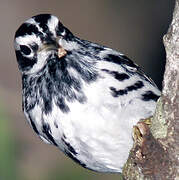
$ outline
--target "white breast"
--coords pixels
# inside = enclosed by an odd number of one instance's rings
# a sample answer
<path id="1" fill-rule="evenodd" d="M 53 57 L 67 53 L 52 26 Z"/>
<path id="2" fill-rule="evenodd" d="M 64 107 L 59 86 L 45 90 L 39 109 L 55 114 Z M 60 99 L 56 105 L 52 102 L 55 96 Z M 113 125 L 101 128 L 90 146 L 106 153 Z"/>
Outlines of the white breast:
<path id="1" fill-rule="evenodd" d="M 155 102 L 145 102 L 141 101 L 138 97 L 132 97 L 126 100 L 126 97 L 116 98 L 112 97 L 106 84 L 102 79 L 92 85 L 83 87 L 85 94 L 87 97 L 87 103 L 83 104 L 76 101 L 74 102 L 66 102 L 70 110 L 67 114 L 60 111 L 53 101 L 53 109 L 52 113 L 47 116 L 43 115 L 43 119 L 50 124 L 52 133 L 54 138 L 58 143 L 60 149 L 64 150 L 64 147 L 61 143 L 61 138 L 63 134 L 66 136 L 68 143 L 74 148 L 77 153 L 76 158 L 85 164 L 87 168 L 102 172 L 121 172 L 122 168 L 128 157 L 133 142 L 132 137 L 132 127 L 141 119 L 147 118 L 153 114 L 155 107 Z M 54 127 L 54 123 L 58 124 L 58 129 Z"/>
<path id="2" fill-rule="evenodd" d="M 87 168 L 97 171 L 104 172 L 121 172 L 123 166 L 127 159 L 133 143 L 132 136 L 132 127 L 140 120 L 151 116 L 154 112 L 156 103 L 153 101 L 141 101 L 140 94 L 146 90 L 154 89 L 155 88 L 147 84 L 137 92 L 130 91 L 129 94 L 114 98 L 111 94 L 109 87 L 115 85 L 118 89 L 121 83 L 105 73 L 104 74 L 100 73 L 102 76 L 95 83 L 87 84 L 83 84 L 82 89 L 87 98 L 87 102 L 83 104 L 77 101 L 71 102 L 65 101 L 70 110 L 68 113 L 63 113 L 55 103 L 55 98 L 53 101 L 52 111 L 50 114 L 46 115 L 41 112 L 37 106 L 32 110 L 31 115 L 39 131 L 40 131 L 44 122 L 49 124 L 51 129 L 51 134 L 61 150 L 65 152 L 65 147 L 61 138 L 65 135 L 67 143 L 76 150 L 75 158 L 87 166 Z M 123 81 L 120 86 L 124 89 L 125 84 Z M 130 85 L 128 80 L 126 87 Z M 135 82 L 131 80 L 131 85 Z M 43 132 L 41 137 L 43 140 Z"/>

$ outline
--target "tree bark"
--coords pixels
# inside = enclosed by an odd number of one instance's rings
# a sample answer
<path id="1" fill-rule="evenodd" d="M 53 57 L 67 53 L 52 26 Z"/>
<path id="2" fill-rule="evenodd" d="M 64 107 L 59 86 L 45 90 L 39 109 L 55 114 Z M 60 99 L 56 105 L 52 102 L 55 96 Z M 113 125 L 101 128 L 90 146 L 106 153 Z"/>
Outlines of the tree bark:
<path id="1" fill-rule="evenodd" d="M 157 104 L 156 112 L 153 118 L 151 119 L 152 123 L 150 129 L 143 124 L 138 122 L 138 126 L 142 133 L 142 143 L 134 143 L 134 146 L 130 153 L 128 160 L 123 170 L 123 175 L 124 179 L 129 180 L 179 180 L 179 0 L 176 0 L 172 23 L 171 24 L 166 35 L 165 35 L 163 39 L 166 52 L 166 64 L 163 83 L 163 87 L 162 94 Z"/>

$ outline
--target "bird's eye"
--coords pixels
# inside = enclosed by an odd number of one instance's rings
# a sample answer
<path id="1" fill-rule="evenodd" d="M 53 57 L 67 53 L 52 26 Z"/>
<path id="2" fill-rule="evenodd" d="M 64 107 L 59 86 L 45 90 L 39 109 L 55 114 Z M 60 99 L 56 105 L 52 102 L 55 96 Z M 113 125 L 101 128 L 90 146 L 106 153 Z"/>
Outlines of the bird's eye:
<path id="1" fill-rule="evenodd" d="M 30 55 L 31 51 L 31 50 L 28 46 L 24 45 L 20 45 L 20 49 L 23 54 L 26 55 Z"/>
<path id="2" fill-rule="evenodd" d="M 61 23 L 62 22 L 59 22 L 56 29 L 57 35 L 58 36 L 64 36 L 65 34 L 65 29 Z"/>

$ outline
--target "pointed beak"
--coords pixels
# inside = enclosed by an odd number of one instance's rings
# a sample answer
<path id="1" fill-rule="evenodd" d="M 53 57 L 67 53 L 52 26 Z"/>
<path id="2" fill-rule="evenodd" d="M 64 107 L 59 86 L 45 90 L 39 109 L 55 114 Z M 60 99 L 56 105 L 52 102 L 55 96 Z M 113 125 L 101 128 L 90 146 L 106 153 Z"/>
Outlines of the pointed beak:
<path id="1" fill-rule="evenodd" d="M 60 58 L 66 55 L 67 53 L 67 52 L 64 48 L 60 47 L 58 49 L 58 57 Z"/>
<path id="2" fill-rule="evenodd" d="M 55 51 L 57 53 L 58 57 L 59 58 L 60 58 L 66 55 L 67 53 L 67 52 L 60 44 L 59 46 L 59 41 L 56 42 L 58 43 L 53 42 L 55 43 L 51 42 L 53 43 L 43 44 L 43 45 L 39 50 L 39 52 L 46 51 Z"/>
<path id="3" fill-rule="evenodd" d="M 62 44 L 62 37 L 58 37 L 56 41 L 58 45 L 58 57 L 60 58 L 66 55 L 67 53 L 67 51 L 63 48 L 61 44 Z"/>

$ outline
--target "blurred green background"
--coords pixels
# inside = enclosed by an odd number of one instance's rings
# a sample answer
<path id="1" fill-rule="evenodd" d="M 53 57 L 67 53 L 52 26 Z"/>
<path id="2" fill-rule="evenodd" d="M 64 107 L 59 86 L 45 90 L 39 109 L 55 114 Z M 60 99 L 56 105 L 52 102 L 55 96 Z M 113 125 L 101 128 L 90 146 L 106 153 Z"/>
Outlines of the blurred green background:
<path id="1" fill-rule="evenodd" d="M 82 168 L 63 155 L 59 150 L 52 146 L 43 143 L 35 134 L 26 122 L 21 109 L 21 79 L 17 67 L 13 44 L 14 33 L 23 21 L 34 15 L 41 13 L 51 13 L 59 17 L 64 25 L 68 27 L 73 33 L 82 38 L 105 45 L 118 50 L 124 53 L 138 64 L 143 67 L 144 71 L 155 81 L 157 85 L 161 88 L 165 62 L 165 53 L 162 41 L 162 37 L 166 32 L 172 17 L 172 12 L 174 5 L 174 0 L 105 0 L 77 0 L 73 1 L 65 0 L 53 0 L 49 1 L 43 0 L 31 0 L 27 1 L 23 0 L 0 0 L 0 52 L 1 56 L 0 63 L 0 180 L 76 180 L 116 180 L 120 177 L 116 174 L 102 174 L 93 172 Z"/>

